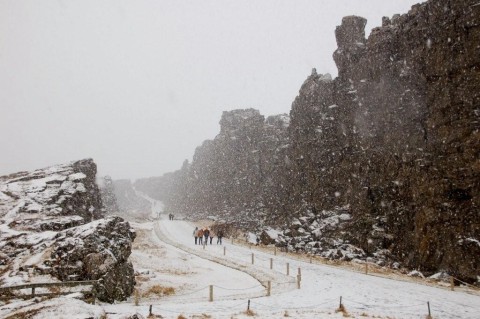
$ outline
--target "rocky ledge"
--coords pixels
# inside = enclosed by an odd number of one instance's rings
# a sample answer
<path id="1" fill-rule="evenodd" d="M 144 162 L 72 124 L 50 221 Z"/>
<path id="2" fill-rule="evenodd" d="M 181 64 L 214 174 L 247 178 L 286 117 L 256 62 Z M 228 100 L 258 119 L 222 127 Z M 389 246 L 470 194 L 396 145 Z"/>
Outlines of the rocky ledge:
<path id="1" fill-rule="evenodd" d="M 0 177 L 0 285 L 7 286 L 33 282 L 41 282 L 83 280 L 99 280 L 96 290 L 98 298 L 103 301 L 123 300 L 131 294 L 135 283 L 132 264 L 128 260 L 135 234 L 127 222 L 117 216 L 103 219 L 104 209 L 96 181 L 96 165 L 91 158 L 66 164 L 54 166 L 29 172 L 22 172 Z"/>

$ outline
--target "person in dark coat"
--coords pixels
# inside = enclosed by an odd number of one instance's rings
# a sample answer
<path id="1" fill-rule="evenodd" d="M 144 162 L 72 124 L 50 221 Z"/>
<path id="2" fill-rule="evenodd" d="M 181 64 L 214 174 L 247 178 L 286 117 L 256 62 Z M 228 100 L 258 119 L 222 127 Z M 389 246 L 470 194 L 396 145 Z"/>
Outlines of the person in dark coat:
<path id="1" fill-rule="evenodd" d="M 213 230 L 210 230 L 209 233 L 210 244 L 212 244 L 212 239 L 213 241 L 214 234 Z"/>
<path id="2" fill-rule="evenodd" d="M 208 239 L 210 232 L 208 228 L 205 228 L 204 232 L 203 232 L 205 239 L 205 245 L 209 244 L 208 243 Z"/>
<path id="3" fill-rule="evenodd" d="M 197 237 L 198 231 L 198 227 L 195 227 L 195 230 L 193 231 L 193 235 L 195 239 L 195 245 L 197 245 L 197 243 L 198 235 Z"/>
<path id="4" fill-rule="evenodd" d="M 219 230 L 217 234 L 217 244 L 222 244 L 222 240 L 223 236 L 224 235 L 222 230 Z"/>

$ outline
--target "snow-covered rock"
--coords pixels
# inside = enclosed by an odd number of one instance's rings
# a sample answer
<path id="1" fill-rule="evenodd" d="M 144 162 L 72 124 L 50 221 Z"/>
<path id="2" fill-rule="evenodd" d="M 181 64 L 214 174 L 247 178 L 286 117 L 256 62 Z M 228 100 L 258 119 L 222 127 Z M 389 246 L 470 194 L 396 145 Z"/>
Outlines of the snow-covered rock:
<path id="1" fill-rule="evenodd" d="M 38 281 L 100 280 L 97 289 L 99 299 L 106 301 L 123 300 L 132 292 L 134 283 L 132 265 L 127 261 L 131 251 L 131 244 L 135 237 L 128 224 L 118 217 L 103 219 L 104 210 L 96 180 L 96 164 L 90 159 L 79 161 L 28 172 L 22 172 L 0 177 L 0 265 L 3 265 L 0 281 L 5 285 L 12 285 Z"/>

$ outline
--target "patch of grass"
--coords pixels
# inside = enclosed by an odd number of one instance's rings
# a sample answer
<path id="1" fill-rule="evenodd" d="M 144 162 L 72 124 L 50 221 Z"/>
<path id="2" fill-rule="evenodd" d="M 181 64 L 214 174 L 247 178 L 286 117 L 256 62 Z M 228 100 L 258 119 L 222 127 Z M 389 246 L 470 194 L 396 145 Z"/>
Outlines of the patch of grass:
<path id="1" fill-rule="evenodd" d="M 56 294 L 56 295 L 62 292 L 62 287 L 58 286 L 51 286 L 47 288 L 52 294 Z"/>
<path id="2" fill-rule="evenodd" d="M 32 309 L 34 310 L 30 310 L 23 312 L 19 312 L 5 318 L 3 319 L 29 319 L 35 317 L 35 315 L 39 313 L 42 309 Z"/>
<path id="3" fill-rule="evenodd" d="M 335 310 L 336 313 L 341 312 L 344 318 L 345 317 L 350 317 L 350 316 L 345 307 L 343 304 L 340 304 L 339 308 Z"/>
<path id="4" fill-rule="evenodd" d="M 159 285 L 153 285 L 155 286 L 151 286 L 146 292 L 144 292 L 142 296 L 144 297 L 148 297 L 152 295 L 163 296 L 167 296 L 172 295 L 175 293 L 175 289 L 172 287 L 166 287 Z"/>
<path id="5" fill-rule="evenodd" d="M 256 314 L 255 312 L 250 309 L 249 309 L 245 311 L 245 314 L 248 316 L 255 316 Z"/>
<path id="6" fill-rule="evenodd" d="M 139 275 L 135 277 L 135 280 L 141 282 L 145 282 L 150 280 L 150 278 L 140 275 Z"/>

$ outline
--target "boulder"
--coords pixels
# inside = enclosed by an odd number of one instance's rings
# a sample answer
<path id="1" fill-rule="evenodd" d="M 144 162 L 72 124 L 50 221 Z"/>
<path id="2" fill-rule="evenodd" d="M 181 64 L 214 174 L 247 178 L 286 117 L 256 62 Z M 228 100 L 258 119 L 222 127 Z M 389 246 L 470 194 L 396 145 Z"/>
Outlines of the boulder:
<path id="1" fill-rule="evenodd" d="M 62 281 L 77 280 L 99 280 L 99 284 L 95 287 L 98 299 L 109 303 L 115 300 L 122 301 L 132 294 L 135 283 L 133 266 L 128 260 L 135 235 L 128 222 L 119 217 L 110 217 L 60 232 L 55 238 L 55 242 L 52 246 L 51 258 L 45 263 L 52 267 L 51 274 Z"/>

